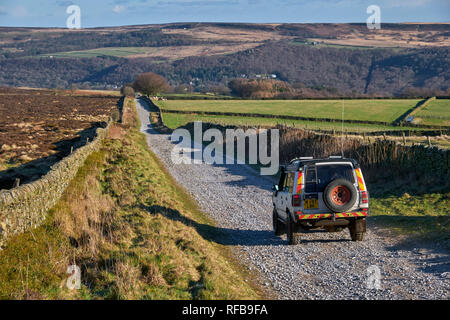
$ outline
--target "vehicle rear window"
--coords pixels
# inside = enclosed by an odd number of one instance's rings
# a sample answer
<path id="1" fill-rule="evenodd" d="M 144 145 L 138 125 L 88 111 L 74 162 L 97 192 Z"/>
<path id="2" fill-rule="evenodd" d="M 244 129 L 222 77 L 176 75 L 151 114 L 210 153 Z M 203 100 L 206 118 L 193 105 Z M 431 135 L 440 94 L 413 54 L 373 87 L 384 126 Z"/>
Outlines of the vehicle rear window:
<path id="1" fill-rule="evenodd" d="M 308 193 L 317 192 L 317 182 L 316 171 L 316 167 L 308 167 L 306 171 L 305 188 L 305 192 Z"/>
<path id="2" fill-rule="evenodd" d="M 332 180 L 341 179 L 345 179 L 349 181 L 353 184 L 354 180 L 353 169 L 351 165 L 345 164 L 331 164 L 329 165 L 317 165 L 317 186 L 318 192 L 322 192 L 325 188 Z"/>

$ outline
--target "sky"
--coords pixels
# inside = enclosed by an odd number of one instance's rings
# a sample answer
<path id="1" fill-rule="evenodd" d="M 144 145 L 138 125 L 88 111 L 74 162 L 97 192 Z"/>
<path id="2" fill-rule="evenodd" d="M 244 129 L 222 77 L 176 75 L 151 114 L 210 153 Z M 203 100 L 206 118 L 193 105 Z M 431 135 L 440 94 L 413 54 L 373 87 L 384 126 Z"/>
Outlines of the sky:
<path id="1" fill-rule="evenodd" d="M 66 12 L 68 6 L 73 5 L 79 6 L 81 11 L 81 28 L 93 27 L 167 23 L 174 22 L 239 22 L 262 23 L 337 23 L 354 22 L 365 23 L 369 15 L 366 8 L 371 5 L 379 5 L 381 12 L 381 23 L 394 22 L 450 22 L 450 0 L 333 0 L 0 0 L 0 26 L 29 27 L 66 27 L 66 21 L 69 16 Z"/>

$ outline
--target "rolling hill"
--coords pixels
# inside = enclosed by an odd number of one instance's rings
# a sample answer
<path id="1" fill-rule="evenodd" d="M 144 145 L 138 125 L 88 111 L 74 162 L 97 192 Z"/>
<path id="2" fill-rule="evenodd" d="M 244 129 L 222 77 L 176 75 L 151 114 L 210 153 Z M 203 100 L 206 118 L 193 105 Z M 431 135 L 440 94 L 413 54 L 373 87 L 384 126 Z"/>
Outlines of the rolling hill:
<path id="1" fill-rule="evenodd" d="M 84 88 L 119 87 L 134 80 L 137 75 L 143 72 L 152 71 L 164 75 L 174 87 L 182 84 L 191 85 L 196 91 L 208 91 L 212 86 L 225 85 L 231 78 L 255 78 L 270 75 L 294 85 L 321 90 L 325 89 L 343 95 L 370 95 L 393 96 L 404 95 L 417 88 L 445 94 L 450 86 L 449 66 L 450 24 L 383 24 L 381 30 L 368 30 L 364 24 L 241 24 L 219 23 L 185 23 L 181 24 L 151 25 L 74 30 L 60 29 L 12 28 L 0 28 L 0 85 L 42 87 L 67 87 L 74 82 Z"/>

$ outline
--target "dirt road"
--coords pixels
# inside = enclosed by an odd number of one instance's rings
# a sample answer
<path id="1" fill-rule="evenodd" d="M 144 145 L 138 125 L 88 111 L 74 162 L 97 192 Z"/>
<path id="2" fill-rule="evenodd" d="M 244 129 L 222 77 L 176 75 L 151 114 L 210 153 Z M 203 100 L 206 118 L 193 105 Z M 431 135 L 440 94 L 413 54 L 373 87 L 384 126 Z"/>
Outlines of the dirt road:
<path id="1" fill-rule="evenodd" d="M 201 208 L 217 222 L 217 228 L 225 235 L 219 242 L 233 248 L 233 252 L 253 271 L 258 272 L 266 286 L 270 288 L 280 299 L 450 299 L 450 255 L 437 246 L 426 248 L 402 244 L 393 238 L 374 231 L 373 222 L 369 221 L 369 229 L 365 242 L 352 242 L 347 230 L 335 233 L 313 232 L 302 235 L 303 243 L 296 246 L 287 246 L 285 237 L 276 237 L 272 231 L 271 213 L 272 208 L 270 187 L 272 183 L 269 179 L 262 177 L 254 170 L 244 165 L 174 164 L 171 160 L 172 143 L 169 135 L 156 133 L 149 123 L 148 107 L 143 101 L 137 100 L 137 107 L 142 126 L 140 131 L 145 132 L 150 149 L 160 158 L 174 178 L 189 191 L 198 202 Z M 376 283 L 371 267 L 381 270 L 380 289 L 373 288 Z"/>

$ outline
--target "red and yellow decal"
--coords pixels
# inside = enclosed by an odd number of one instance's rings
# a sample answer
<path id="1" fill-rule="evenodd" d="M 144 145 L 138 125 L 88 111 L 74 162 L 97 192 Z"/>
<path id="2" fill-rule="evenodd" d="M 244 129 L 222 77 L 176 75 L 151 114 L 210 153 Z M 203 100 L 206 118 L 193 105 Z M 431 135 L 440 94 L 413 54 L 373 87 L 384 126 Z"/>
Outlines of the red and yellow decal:
<path id="1" fill-rule="evenodd" d="M 358 184 L 360 191 L 366 191 L 365 186 L 364 180 L 362 176 L 361 170 L 362 169 L 358 168 L 355 170 L 356 172 L 358 183 Z"/>
<path id="2" fill-rule="evenodd" d="M 297 213 L 300 220 L 301 219 L 315 219 L 328 218 L 332 217 L 332 214 L 303 214 L 299 212 Z M 349 213 L 336 213 L 336 218 L 355 217 L 362 217 L 367 216 L 367 212 L 351 212 Z"/>
<path id="3" fill-rule="evenodd" d="M 302 190 L 302 179 L 303 175 L 301 171 L 298 172 L 297 187 L 297 194 L 301 194 Z"/>

